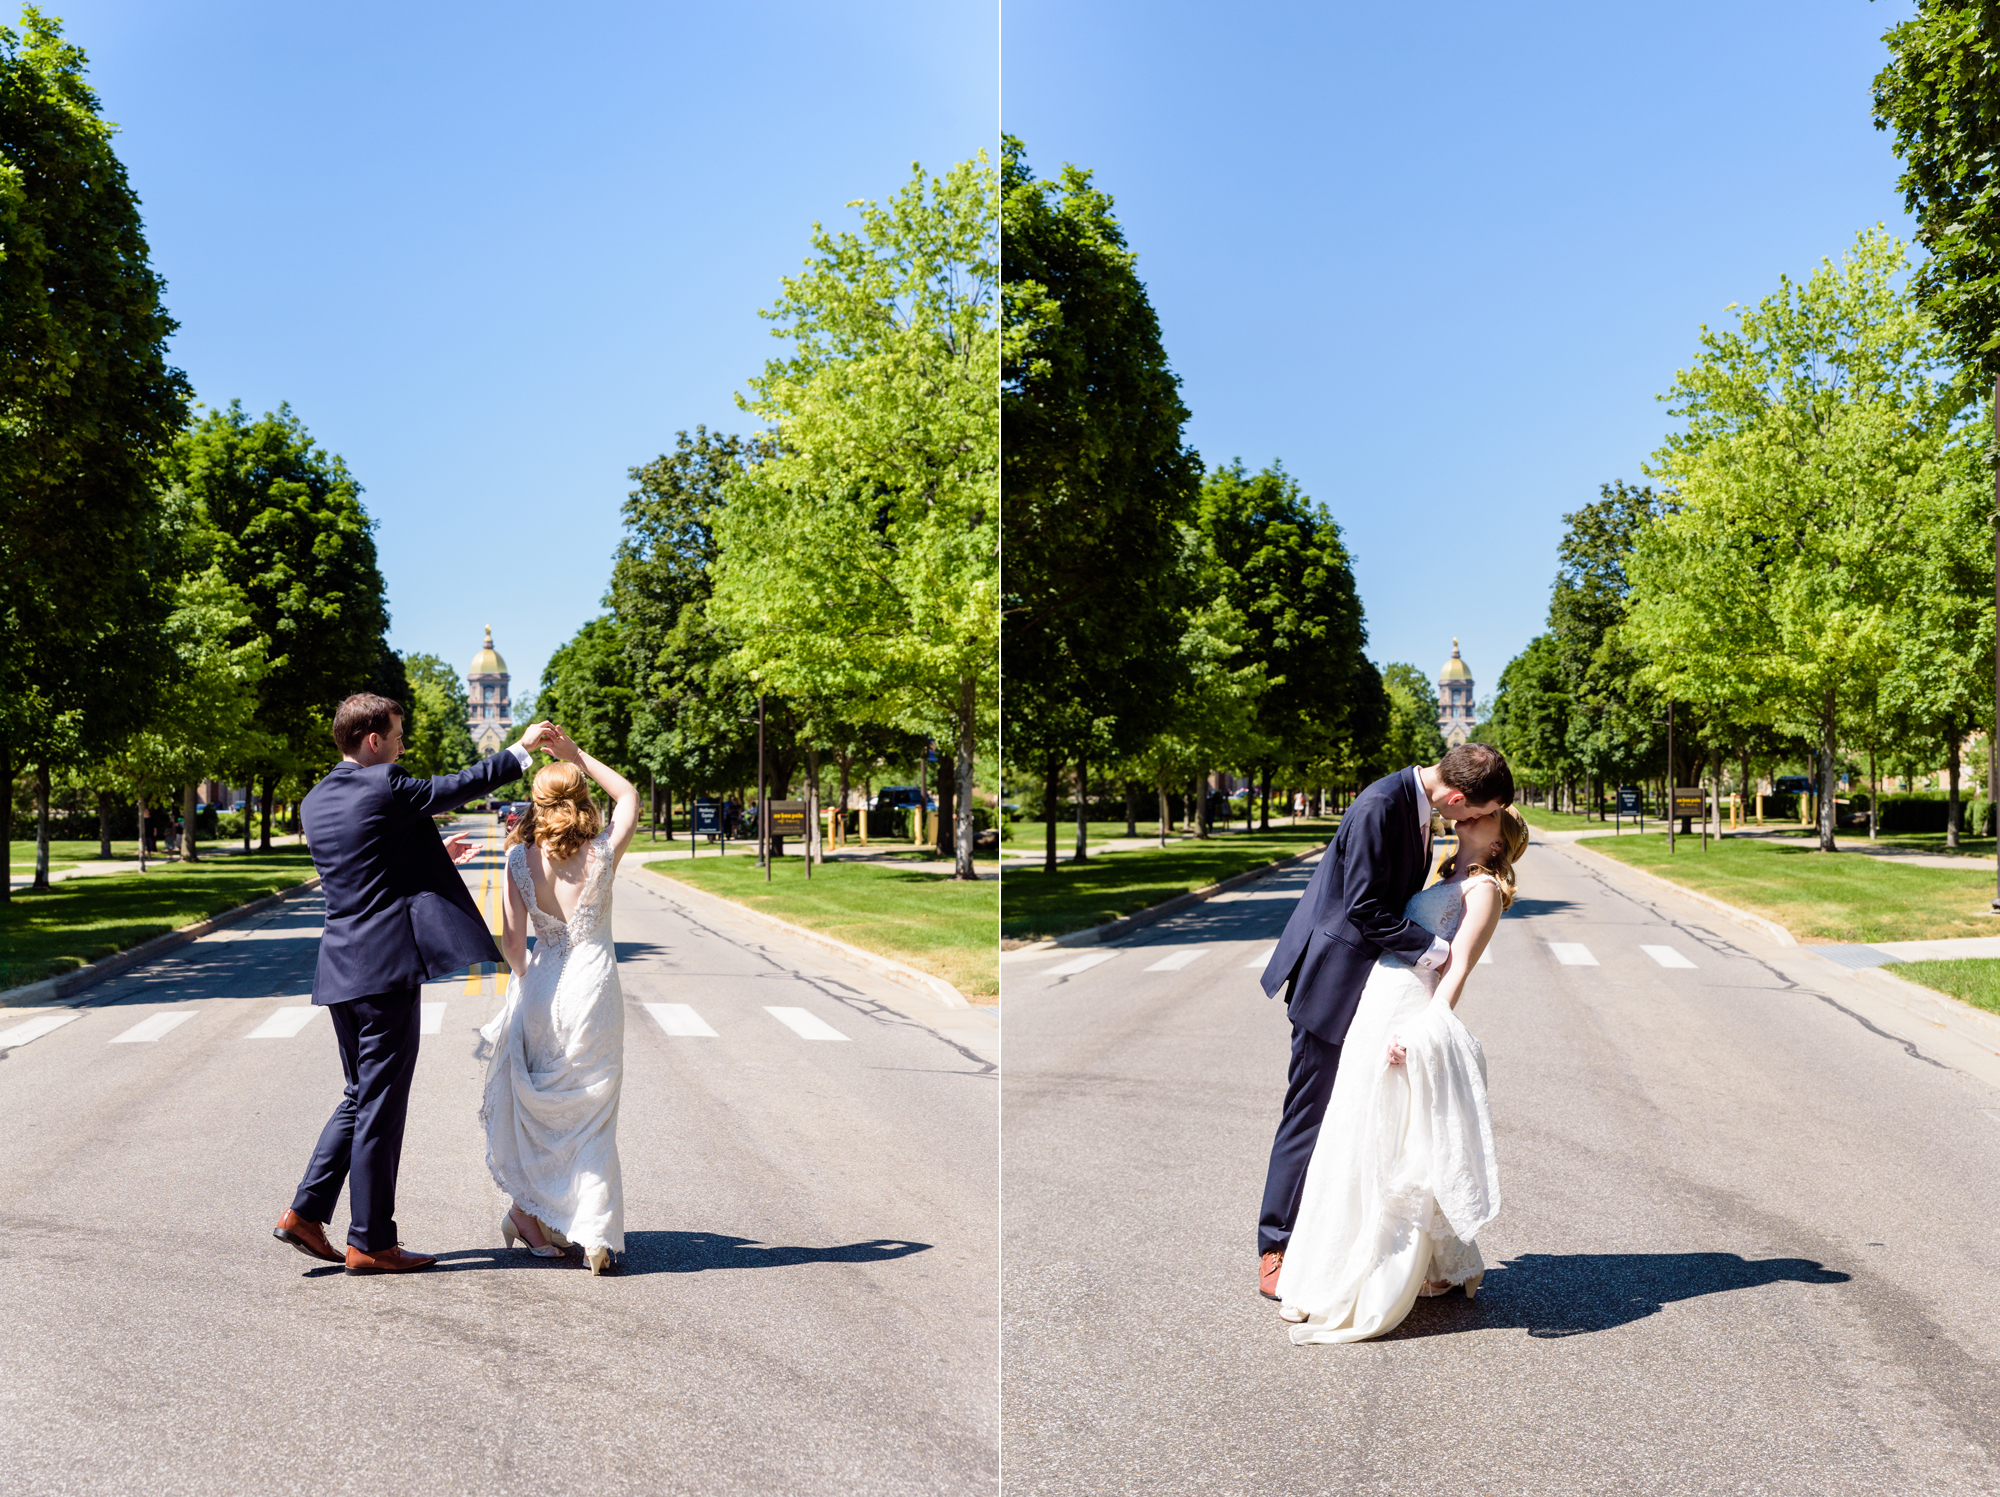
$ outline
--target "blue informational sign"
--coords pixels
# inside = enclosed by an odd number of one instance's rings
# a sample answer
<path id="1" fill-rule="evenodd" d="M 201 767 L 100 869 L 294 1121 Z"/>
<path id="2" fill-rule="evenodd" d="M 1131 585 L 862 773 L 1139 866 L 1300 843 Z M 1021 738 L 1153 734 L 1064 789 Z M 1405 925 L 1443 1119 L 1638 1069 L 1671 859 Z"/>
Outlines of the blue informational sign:
<path id="1" fill-rule="evenodd" d="M 1618 815 L 1637 817 L 1640 813 L 1640 789 L 1635 786 L 1620 786 L 1617 790 Z"/>
<path id="2" fill-rule="evenodd" d="M 711 799 L 697 799 L 694 804 L 694 832 L 698 835 L 718 836 L 722 831 L 721 803 Z"/>

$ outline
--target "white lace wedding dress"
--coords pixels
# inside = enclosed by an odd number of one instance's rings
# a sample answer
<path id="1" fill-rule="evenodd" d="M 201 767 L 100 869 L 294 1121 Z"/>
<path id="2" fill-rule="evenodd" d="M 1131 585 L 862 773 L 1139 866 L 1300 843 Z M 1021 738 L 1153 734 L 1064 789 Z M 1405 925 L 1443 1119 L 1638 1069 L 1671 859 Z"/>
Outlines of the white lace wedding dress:
<path id="1" fill-rule="evenodd" d="M 609 826 L 575 855 L 585 859 L 582 889 L 573 917 L 566 922 L 538 909 L 524 844 L 508 849 L 507 874 L 521 894 L 537 939 L 523 970 L 513 975 L 502 1011 L 481 1032 L 492 1047 L 480 1116 L 487 1134 L 487 1165 L 497 1186 L 527 1211 L 584 1248 L 624 1253 L 622 1189 L 616 1132 L 622 1073 L 624 1006 L 610 924 L 613 859 Z"/>
<path id="2" fill-rule="evenodd" d="M 1482 1049 L 1446 1003 L 1432 1000 L 1440 976 L 1385 954 L 1372 970 L 1343 1045 L 1339 1070 L 1303 1188 L 1299 1213 L 1283 1262 L 1277 1289 L 1296 1344 L 1355 1342 L 1386 1334 L 1400 1324 L 1428 1281 L 1444 1280 L 1475 1293 L 1484 1269 L 1474 1237 L 1499 1213 L 1500 1195 Z M 1411 898 L 1404 913 L 1414 922 L 1449 941 L 1464 915 L 1464 880 L 1436 884 Z M 1399 1038 L 1408 1053 L 1403 1066 L 1386 1063 L 1390 1038 Z"/>

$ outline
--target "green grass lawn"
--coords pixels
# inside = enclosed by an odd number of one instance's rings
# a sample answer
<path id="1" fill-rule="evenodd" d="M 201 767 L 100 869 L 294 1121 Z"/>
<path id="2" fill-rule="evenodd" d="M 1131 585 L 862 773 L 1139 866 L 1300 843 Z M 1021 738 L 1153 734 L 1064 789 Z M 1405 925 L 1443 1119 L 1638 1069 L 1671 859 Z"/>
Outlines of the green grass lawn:
<path id="1" fill-rule="evenodd" d="M 129 873 L 79 878 L 56 883 L 45 893 L 14 892 L 9 903 L 0 907 L 0 990 L 68 971 L 151 938 L 305 881 L 314 870 L 305 850 L 292 848 L 190 866 L 160 864 L 147 874 Z"/>
<path id="2" fill-rule="evenodd" d="M 2000 1013 L 2000 959 L 1969 959 L 1935 960 L 1901 963 L 1883 969 L 1894 975 L 1947 994 L 1980 1008 Z"/>
<path id="3" fill-rule="evenodd" d="M 1842 828 L 1836 840 L 1843 849 L 1873 847 L 1946 856 L 1993 858 L 1995 850 L 1995 839 L 1962 836 L 1956 853 L 1945 846 L 1945 833 L 1883 833 L 1871 842 L 1864 829 L 1856 830 Z M 1801 840 L 1816 844 L 1817 833 L 1809 829 L 1787 830 L 1778 833 L 1787 840 Z"/>
<path id="4" fill-rule="evenodd" d="M 1856 854 L 1820 854 L 1809 841 L 1746 839 L 1713 840 L 1704 852 L 1698 838 L 1680 840 L 1678 853 L 1669 856 L 1664 839 L 1645 838 L 1591 840 L 1580 845 L 1778 921 L 1795 935 L 1808 940 L 1862 942 L 2000 935 L 2000 919 L 1982 915 L 1994 898 L 1994 875 L 1986 871 L 1934 869 Z M 1521 870 L 1523 891 L 1532 893 L 1532 861 L 1524 860 Z"/>
<path id="5" fill-rule="evenodd" d="M 1329 820 L 1258 833 L 1171 842 L 1167 848 L 1139 850 L 1075 863 L 1068 861 L 1066 847 L 1058 845 L 1064 856 L 1053 876 L 1036 863 L 1009 865 L 1002 896 L 1002 935 L 1009 940 L 1025 940 L 1062 934 L 1118 918 L 1245 871 L 1326 844 L 1336 825 Z"/>
<path id="6" fill-rule="evenodd" d="M 755 859 L 730 857 L 648 863 L 650 870 L 790 922 L 899 960 L 942 978 L 976 1001 L 995 1001 L 999 991 L 996 929 L 1001 884 L 990 877 L 969 883 L 891 863 L 831 862 L 815 866 L 808 882 L 804 860 L 787 855 L 774 860 L 770 884 Z"/>
<path id="7" fill-rule="evenodd" d="M 1045 847 L 1046 823 L 1036 820 L 1006 824 L 1002 840 L 1011 852 L 1038 851 Z M 1122 820 L 1086 822 L 1088 847 L 1094 849 L 1113 839 L 1127 839 L 1126 823 Z M 1057 847 L 1060 856 L 1068 857 L 1075 845 L 1075 822 L 1071 820 L 1057 822 Z M 1136 821 L 1136 837 L 1158 840 L 1158 822 L 1156 812 L 1150 820 L 1144 813 Z M 1215 836 L 1242 835 L 1243 822 L 1239 819 L 1225 826 L 1219 822 L 1212 830 Z M 1193 840 L 1185 826 L 1178 824 L 1168 834 L 1169 845 L 1184 839 Z M 1272 831 L 1288 827 L 1290 821 L 1273 812 Z M 1328 818 L 1321 822 L 1300 821 L 1299 825 L 1333 827 L 1337 818 Z"/>

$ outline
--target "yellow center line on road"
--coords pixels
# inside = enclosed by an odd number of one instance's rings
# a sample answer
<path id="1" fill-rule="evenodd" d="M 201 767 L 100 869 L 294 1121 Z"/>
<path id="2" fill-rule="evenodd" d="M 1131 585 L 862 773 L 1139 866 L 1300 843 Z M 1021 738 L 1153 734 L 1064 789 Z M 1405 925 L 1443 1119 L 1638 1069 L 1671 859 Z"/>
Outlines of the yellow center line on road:
<path id="1" fill-rule="evenodd" d="M 484 844 L 481 854 L 482 871 L 478 902 L 482 915 L 497 943 L 502 933 L 502 918 L 499 873 L 490 859 L 495 850 L 496 828 L 488 827 L 481 834 Z M 496 964 L 475 963 L 467 973 L 465 996 L 477 996 L 486 991 L 485 982 L 489 967 L 498 975 L 497 991 L 505 995 L 508 967 L 504 960 Z"/>

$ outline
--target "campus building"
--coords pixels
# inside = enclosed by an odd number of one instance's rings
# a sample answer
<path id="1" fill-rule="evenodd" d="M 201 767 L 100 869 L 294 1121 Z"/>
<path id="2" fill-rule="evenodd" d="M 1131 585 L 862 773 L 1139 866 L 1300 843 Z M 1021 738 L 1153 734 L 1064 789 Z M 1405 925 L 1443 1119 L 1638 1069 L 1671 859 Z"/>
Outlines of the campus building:
<path id="1" fill-rule="evenodd" d="M 468 727 L 478 752 L 485 756 L 503 747 L 512 727 L 508 667 L 494 648 L 490 625 L 485 628 L 485 644 L 472 662 L 468 675 L 470 712 Z"/>
<path id="2" fill-rule="evenodd" d="M 1468 666 L 1461 658 L 1458 639 L 1454 637 L 1451 657 L 1442 667 L 1438 681 L 1438 727 L 1448 747 L 1455 747 L 1465 742 L 1476 723 L 1475 714 L 1474 681 Z"/>

